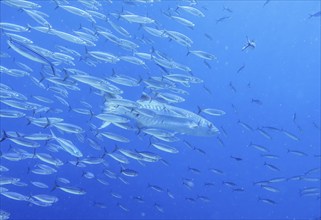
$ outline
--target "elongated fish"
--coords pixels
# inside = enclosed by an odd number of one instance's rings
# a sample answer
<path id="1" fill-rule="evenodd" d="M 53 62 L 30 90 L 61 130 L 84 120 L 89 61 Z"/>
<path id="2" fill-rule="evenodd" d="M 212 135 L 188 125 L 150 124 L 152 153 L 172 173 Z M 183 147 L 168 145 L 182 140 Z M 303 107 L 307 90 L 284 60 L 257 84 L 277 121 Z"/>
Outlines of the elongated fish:
<path id="1" fill-rule="evenodd" d="M 212 123 L 198 115 L 194 113 L 187 110 L 176 107 L 153 100 L 146 100 L 143 99 L 137 102 L 139 104 L 138 109 L 141 110 L 146 110 L 150 111 L 154 113 L 152 117 L 148 115 L 140 113 L 134 109 L 130 109 L 122 106 L 109 106 L 108 102 L 106 103 L 106 107 L 115 114 L 125 115 L 130 118 L 135 120 L 140 128 L 155 128 L 173 131 L 183 134 L 188 134 L 198 136 L 211 136 L 217 134 L 218 130 Z"/>

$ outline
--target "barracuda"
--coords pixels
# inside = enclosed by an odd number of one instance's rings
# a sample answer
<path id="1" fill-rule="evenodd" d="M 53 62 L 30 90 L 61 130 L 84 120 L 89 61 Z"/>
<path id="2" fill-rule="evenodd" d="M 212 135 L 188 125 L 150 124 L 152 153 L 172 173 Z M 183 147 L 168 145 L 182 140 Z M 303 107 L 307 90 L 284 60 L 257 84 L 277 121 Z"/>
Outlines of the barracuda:
<path id="1" fill-rule="evenodd" d="M 108 110 L 115 114 L 124 115 L 136 121 L 139 128 L 154 128 L 163 129 L 171 131 L 175 131 L 176 133 L 193 135 L 198 136 L 212 136 L 218 133 L 218 130 L 211 122 L 196 114 L 187 110 L 176 107 L 153 100 L 140 100 L 136 102 L 139 104 L 137 108 L 127 108 L 123 106 L 112 106 L 108 103 L 105 104 Z M 147 114 L 139 114 L 140 110 L 145 110 L 150 111 L 154 114 L 149 115 Z"/>

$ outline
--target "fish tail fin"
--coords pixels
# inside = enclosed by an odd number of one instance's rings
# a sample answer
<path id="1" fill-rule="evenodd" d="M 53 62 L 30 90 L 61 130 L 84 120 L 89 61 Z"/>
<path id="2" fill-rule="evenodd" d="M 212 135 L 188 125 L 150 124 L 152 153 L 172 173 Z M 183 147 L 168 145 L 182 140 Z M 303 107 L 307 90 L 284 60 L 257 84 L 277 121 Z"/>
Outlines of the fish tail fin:
<path id="1" fill-rule="evenodd" d="M 67 80 L 69 77 L 68 71 L 64 68 L 63 67 L 64 76 L 63 81 Z"/>
<path id="2" fill-rule="evenodd" d="M 151 54 L 154 54 L 155 53 L 155 49 L 153 45 L 151 49 Z"/>
<path id="3" fill-rule="evenodd" d="M 85 48 L 85 54 L 88 55 L 88 49 L 86 45 Z"/>
<path id="4" fill-rule="evenodd" d="M 52 192 L 57 188 L 59 188 L 59 186 L 57 182 L 57 180 L 55 180 L 54 185 L 50 191 L 51 192 Z"/>
<path id="5" fill-rule="evenodd" d="M 56 6 L 54 9 L 56 10 L 57 9 L 60 7 L 59 2 L 56 0 L 52 0 L 55 2 Z"/>
<path id="6" fill-rule="evenodd" d="M 202 111 L 202 110 L 200 106 L 197 106 L 198 110 L 197 111 L 198 116 Z"/>
<path id="7" fill-rule="evenodd" d="M 104 149 L 104 151 L 100 158 L 104 158 L 106 155 L 107 151 L 105 147 L 104 147 L 103 151 Z"/>
<path id="8" fill-rule="evenodd" d="M 50 128 L 51 135 L 52 137 L 52 139 L 56 139 L 57 137 L 56 136 Z"/>
<path id="9" fill-rule="evenodd" d="M 119 21 L 121 17 L 121 15 L 119 14 L 117 14 L 117 18 L 115 18 Z M 122 11 L 123 13 L 123 9 L 122 7 Z"/>
<path id="10" fill-rule="evenodd" d="M 34 148 L 33 152 L 32 159 L 36 158 L 36 148 Z"/>
<path id="11" fill-rule="evenodd" d="M 137 76 L 139 77 L 139 79 L 137 83 L 138 84 L 139 84 L 143 81 L 143 77 L 142 79 L 141 75 Z"/>
<path id="12" fill-rule="evenodd" d="M 100 135 L 101 131 L 99 129 L 95 128 L 92 128 L 91 126 L 90 131 L 92 131 L 93 134 L 96 138 L 99 134 L 100 137 L 101 133 Z"/>
<path id="13" fill-rule="evenodd" d="M 136 135 L 139 135 L 141 132 L 141 128 L 139 127 L 137 127 L 137 131 Z"/>
<path id="14" fill-rule="evenodd" d="M 3 132 L 2 130 L 3 135 L 0 140 L 0 142 L 4 141 L 7 137 L 8 139 L 8 136 L 6 132 L 5 131 L 4 129 Z"/>
<path id="15" fill-rule="evenodd" d="M 39 82 L 40 83 L 47 78 L 45 76 L 43 73 L 44 72 L 40 72 L 41 79 L 40 77 Z"/>
<path id="16" fill-rule="evenodd" d="M 35 116 L 36 112 L 36 109 L 33 109 L 32 112 L 32 116 Z"/>
<path id="17" fill-rule="evenodd" d="M 115 144 L 115 147 L 112 151 L 112 153 L 117 152 L 115 151 L 119 150 L 119 148 L 117 144 Z"/>
<path id="18" fill-rule="evenodd" d="M 91 120 L 95 115 L 91 109 L 90 112 L 90 116 L 89 121 L 91 121 Z"/>
<path id="19" fill-rule="evenodd" d="M 47 122 L 45 126 L 43 127 L 45 128 L 50 127 L 52 125 L 48 117 L 46 117 Z"/>
<path id="20" fill-rule="evenodd" d="M 151 136 L 149 139 L 149 143 L 148 147 L 150 147 L 152 145 Z"/>
<path id="21" fill-rule="evenodd" d="M 125 168 L 123 164 L 120 164 L 120 172 L 122 173 L 123 172 Z"/>
<path id="22" fill-rule="evenodd" d="M 136 30 L 140 30 L 145 26 L 143 24 L 139 24 L 138 29 Z"/>

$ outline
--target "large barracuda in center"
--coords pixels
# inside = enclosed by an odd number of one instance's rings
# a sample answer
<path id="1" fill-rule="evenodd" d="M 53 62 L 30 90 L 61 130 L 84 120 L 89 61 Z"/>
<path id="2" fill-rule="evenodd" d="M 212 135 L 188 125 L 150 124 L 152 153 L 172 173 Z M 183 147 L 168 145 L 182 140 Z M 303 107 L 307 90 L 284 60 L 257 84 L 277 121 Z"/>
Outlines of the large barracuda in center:
<path id="1" fill-rule="evenodd" d="M 199 136 L 212 136 L 218 134 L 219 130 L 209 121 L 202 117 L 190 111 L 154 100 L 145 98 L 134 102 L 125 99 L 115 100 L 107 100 L 105 103 L 105 112 L 125 116 L 132 119 L 136 121 L 137 125 L 140 129 L 154 128 L 167 130 L 175 133 L 192 135 Z"/>

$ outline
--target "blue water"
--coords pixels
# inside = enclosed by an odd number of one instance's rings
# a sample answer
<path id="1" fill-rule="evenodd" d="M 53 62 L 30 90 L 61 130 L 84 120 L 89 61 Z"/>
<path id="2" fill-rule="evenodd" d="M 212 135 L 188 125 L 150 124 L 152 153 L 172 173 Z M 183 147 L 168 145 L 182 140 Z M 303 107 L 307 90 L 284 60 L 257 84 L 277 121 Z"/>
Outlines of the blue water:
<path id="1" fill-rule="evenodd" d="M 62 109 L 61 114 L 52 111 L 35 114 L 34 117 L 58 117 L 83 128 L 84 143 L 80 142 L 74 134 L 63 134 L 53 127 L 42 128 L 34 125 L 28 125 L 26 118 L 1 118 L 1 130 L 30 134 L 41 132 L 49 134 L 52 129 L 57 136 L 70 140 L 82 151 L 84 157 L 101 157 L 105 151 L 112 152 L 116 146 L 133 150 L 155 152 L 169 164 L 165 166 L 161 161 L 141 164 L 132 159 L 125 167 L 139 172 L 135 178 L 122 175 L 120 163 L 107 156 L 104 165 L 87 165 L 84 169 L 68 163 L 77 159 L 64 151 L 50 152 L 46 146 L 56 141 L 38 141 L 41 145 L 35 152 L 49 154 L 63 161 L 64 165 L 56 168 L 58 172 L 50 175 L 38 175 L 27 171 L 43 161 L 34 158 L 17 161 L 9 161 L 0 156 L 1 164 L 10 169 L 0 176 L 19 178 L 27 186 L 3 185 L 7 190 L 29 196 L 40 194 L 54 195 L 60 200 L 49 207 L 36 206 L 27 201 L 15 201 L 0 194 L 0 209 L 10 213 L 11 219 L 320 219 L 320 211 L 320 16 L 308 18 L 310 14 L 320 11 L 320 1 L 271 1 L 263 7 L 264 1 L 199 1 L 193 6 L 204 13 L 206 17 L 197 17 L 183 11 L 178 15 L 195 23 L 194 29 L 188 28 L 164 15 L 170 8 L 175 9 L 179 5 L 189 5 L 190 1 L 166 1 L 130 4 L 120 1 L 102 1 L 98 11 L 131 33 L 131 38 L 126 38 L 139 45 L 137 51 L 150 53 L 153 48 L 162 52 L 175 61 L 191 68 L 194 76 L 203 79 L 203 83 L 180 88 L 188 91 L 190 95 L 183 95 L 185 102 L 172 105 L 197 113 L 198 107 L 222 109 L 226 114 L 218 117 L 201 113 L 201 116 L 209 120 L 220 130 L 219 134 L 209 137 L 201 137 L 179 134 L 180 141 L 167 144 L 179 149 L 179 154 L 168 154 L 150 146 L 149 136 L 111 126 L 103 129 L 129 138 L 130 143 L 120 143 L 106 138 L 98 139 L 90 125 L 100 126 L 102 121 L 69 110 L 54 97 L 54 93 L 37 87 L 28 76 L 16 77 L 1 73 L 1 82 L 26 96 L 28 100 L 55 109 Z M 184 34 L 194 41 L 190 50 L 202 50 L 215 55 L 217 60 L 207 61 L 211 68 L 206 65 L 203 59 L 191 54 L 187 56 L 187 48 L 171 40 L 151 36 L 140 25 L 113 17 L 110 13 L 124 13 L 124 10 L 156 20 L 159 29 L 173 30 Z M 93 68 L 75 56 L 75 66 L 60 64 L 55 69 L 74 68 L 102 78 L 112 75 L 112 68 L 118 73 L 145 80 L 149 77 L 165 74 L 153 61 L 145 61 L 149 69 L 122 61 L 115 63 L 98 63 Z M 71 34 L 82 26 L 94 30 L 93 25 L 86 19 L 56 7 L 54 1 L 33 1 L 42 6 L 38 10 L 49 15 L 47 19 L 53 28 Z M 41 80 L 42 65 L 24 57 L 8 47 L 5 31 L 1 32 L 1 54 L 1 65 L 9 69 L 21 69 L 16 62 L 22 62 L 33 69 L 32 76 Z M 27 32 L 15 33 L 30 39 L 38 46 L 57 52 L 57 44 L 72 49 L 85 56 L 86 48 L 82 45 L 71 43 L 56 36 L 31 29 Z M 85 108 L 79 101 L 85 101 L 92 105 L 92 111 L 96 115 L 102 112 L 104 99 L 86 84 L 78 83 L 79 91 L 68 90 L 69 95 L 66 99 L 72 108 Z M 1 21 L 25 26 L 40 26 L 23 11 L 0 2 Z M 117 56 L 132 55 L 131 51 L 125 50 L 100 36 L 95 46 L 86 49 L 112 53 Z M 86 190 L 86 195 L 72 195 L 53 187 L 58 177 L 68 178 L 71 186 L 79 187 Z M 151 93 L 142 82 L 138 87 L 117 86 L 123 90 L 123 97 L 134 101 L 138 100 L 143 92 Z M 6 139 L 1 142 L 0 149 L 2 154 L 21 148 L 32 154 L 34 150 L 14 143 Z M 281 177 L 286 180 L 267 185 L 276 188 L 279 192 L 272 192 L 255 183 Z M 268 154 L 276 155 L 279 159 L 271 159 L 263 157 L 264 152 L 254 148 L 250 143 L 261 145 L 269 150 Z M 248 37 L 256 43 L 256 48 L 241 51 Z M 128 182 L 110 178 L 103 174 L 104 169 L 108 169 Z M 98 25 L 107 27 L 118 37 L 125 38 L 119 34 L 105 21 L 95 19 Z M 267 139 L 255 129 L 269 126 L 279 130 L 264 129 L 273 139 Z M 32 97 L 37 95 L 52 99 L 53 103 L 41 103 Z M 48 185 L 49 189 L 41 189 L 32 185 L 29 181 L 39 181 Z M 89 146 L 88 137 L 96 141 L 102 149 L 98 151 Z M 312 195 L 302 195 L 302 190 L 312 187 L 317 192 Z M 73 0 L 68 3 L 83 10 L 87 9 L 82 3 Z M 83 172 L 92 172 L 96 178 L 88 179 L 83 176 Z M 160 186 L 164 192 L 154 191 L 148 184 Z M 288 149 L 298 151 L 306 155 L 289 154 Z M 97 177 L 108 182 L 108 186 L 98 183 Z M 282 129 L 294 135 L 298 140 L 285 135 Z M 212 168 L 222 170 L 222 175 L 211 172 Z M 43 80 L 45 87 L 54 86 L 51 82 Z M 14 109 L 0 102 L 1 109 Z M 139 203 L 134 196 L 141 196 L 145 202 Z M 244 129 L 240 122 L 250 126 L 253 130 Z M 32 111 L 17 110 L 24 112 L 28 116 L 33 116 Z M 272 170 L 265 163 L 275 166 L 280 170 Z M 194 173 L 190 168 L 197 168 L 201 173 Z M 185 73 L 180 70 L 169 70 L 173 73 Z M 167 189 L 174 195 L 174 199 L 168 196 Z M 122 198 L 115 198 L 112 193 L 120 194 Z M 230 16 L 221 22 L 216 21 L 225 16 Z M 260 100 L 261 104 L 255 103 L 251 99 Z M 190 188 L 185 185 L 187 180 L 191 183 Z M 236 186 L 230 186 L 225 182 L 232 182 Z M 305 173 L 317 167 L 315 172 Z M 295 176 L 301 176 L 296 180 L 290 179 Z M 140 40 L 149 40 L 149 45 Z M 222 9 L 228 7 L 232 12 Z M 204 184 L 213 183 L 212 187 Z M 237 72 L 244 65 L 243 69 Z"/>

